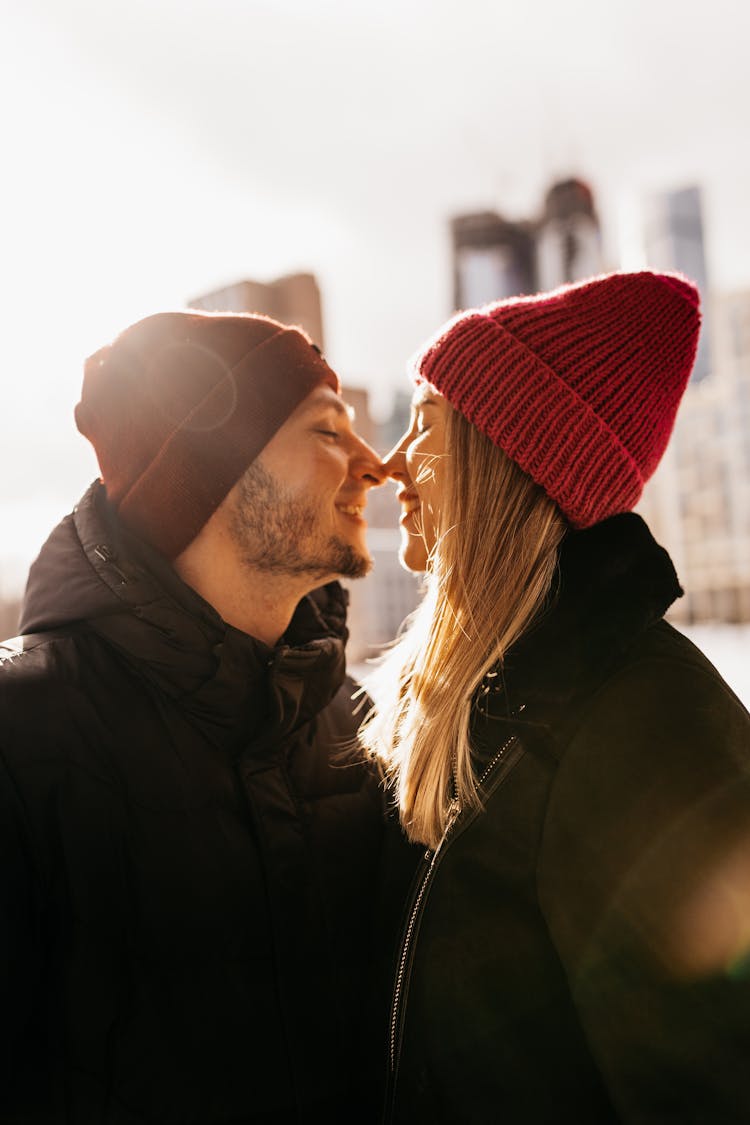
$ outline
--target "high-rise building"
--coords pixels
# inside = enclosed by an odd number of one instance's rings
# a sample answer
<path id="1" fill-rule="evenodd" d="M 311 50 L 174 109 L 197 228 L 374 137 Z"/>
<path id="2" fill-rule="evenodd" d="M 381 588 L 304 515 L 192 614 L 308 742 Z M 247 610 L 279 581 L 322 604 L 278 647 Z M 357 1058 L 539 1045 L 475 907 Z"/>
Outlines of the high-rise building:
<path id="1" fill-rule="evenodd" d="M 542 216 L 519 222 L 509 222 L 493 211 L 462 215 L 452 219 L 454 302 L 455 309 L 477 307 L 494 300 L 548 289 L 602 272 L 602 258 L 600 229 L 591 189 L 581 180 L 572 178 L 553 183 L 546 195 Z"/>
<path id="2" fill-rule="evenodd" d="M 315 276 L 306 272 L 288 275 L 267 283 L 249 280 L 243 280 L 192 299 L 188 307 L 210 311 L 244 312 L 257 313 L 269 316 L 283 323 L 301 326 L 320 348 L 324 349 L 324 335 L 320 292 Z"/>
<path id="3" fill-rule="evenodd" d="M 711 374 L 687 387 L 669 448 L 652 481 L 648 484 L 640 508 L 655 534 L 671 552 L 687 595 L 674 606 L 673 617 L 686 621 L 750 622 L 750 291 L 715 297 L 712 303 L 713 351 Z"/>
<path id="4" fill-rule="evenodd" d="M 654 194 L 646 200 L 645 215 L 645 255 L 648 266 L 660 270 L 672 270 L 684 273 L 697 284 L 704 299 L 704 313 L 697 357 L 691 380 L 698 383 L 708 375 L 712 358 L 711 327 L 708 304 L 709 284 L 704 245 L 704 229 L 701 191 L 696 185 L 681 189 Z"/>
<path id="5" fill-rule="evenodd" d="M 535 291 L 534 236 L 530 224 L 508 222 L 493 211 L 458 216 L 452 220 L 453 256 L 454 308 L 459 309 L 476 307 L 497 299 Z"/>
<path id="6" fill-rule="evenodd" d="M 539 291 L 552 289 L 566 283 L 586 278 L 601 272 L 603 267 L 600 229 L 591 189 L 580 179 L 569 179 L 553 184 L 546 195 L 543 215 L 536 232 L 536 280 Z"/>

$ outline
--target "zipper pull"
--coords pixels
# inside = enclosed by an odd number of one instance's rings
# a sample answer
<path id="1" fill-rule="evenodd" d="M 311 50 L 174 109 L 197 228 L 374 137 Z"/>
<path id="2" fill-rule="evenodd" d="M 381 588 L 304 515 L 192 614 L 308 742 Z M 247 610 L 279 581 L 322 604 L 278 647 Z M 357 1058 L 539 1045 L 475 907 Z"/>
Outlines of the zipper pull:
<path id="1" fill-rule="evenodd" d="M 96 556 L 103 562 L 111 567 L 119 577 L 123 585 L 129 584 L 130 579 L 118 565 L 116 557 L 108 546 L 99 544 L 95 547 L 93 553 Z"/>

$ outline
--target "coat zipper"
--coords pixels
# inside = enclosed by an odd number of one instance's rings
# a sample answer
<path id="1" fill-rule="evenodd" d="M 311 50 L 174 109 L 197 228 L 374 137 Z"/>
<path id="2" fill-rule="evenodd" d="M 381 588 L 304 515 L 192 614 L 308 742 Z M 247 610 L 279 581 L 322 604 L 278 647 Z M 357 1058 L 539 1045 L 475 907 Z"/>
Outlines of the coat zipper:
<path id="1" fill-rule="evenodd" d="M 449 811 L 449 819 L 442 837 L 434 852 L 427 850 L 423 861 L 427 866 L 413 899 L 403 937 L 392 1001 L 389 1031 L 389 1093 L 386 1103 L 389 1115 L 393 1104 L 401 1045 L 400 1041 L 404 1016 L 404 997 L 412 962 L 413 943 L 427 893 L 439 862 L 450 842 L 462 813 L 458 800 L 454 798 Z M 478 781 L 478 789 L 482 788 L 500 762 L 504 759 L 505 769 L 499 772 L 490 787 L 482 795 L 485 800 L 489 798 L 523 754 L 522 746 L 517 744 L 517 753 L 507 757 L 507 752 L 517 741 L 515 734 L 504 743 L 489 762 Z M 463 819 L 461 826 L 462 831 L 471 823 L 479 810 L 475 809 Z"/>
<path id="2" fill-rule="evenodd" d="M 422 902 L 434 870 L 437 858 L 443 848 L 448 835 L 456 821 L 458 814 L 458 802 L 452 802 L 449 818 L 442 839 L 433 853 L 428 849 L 425 853 L 424 860 L 428 865 L 420 881 L 418 890 L 411 908 L 401 947 L 401 952 L 392 1001 L 389 1038 L 390 1050 L 390 1071 L 395 1072 L 399 1010 L 413 933 L 420 911 Z"/>

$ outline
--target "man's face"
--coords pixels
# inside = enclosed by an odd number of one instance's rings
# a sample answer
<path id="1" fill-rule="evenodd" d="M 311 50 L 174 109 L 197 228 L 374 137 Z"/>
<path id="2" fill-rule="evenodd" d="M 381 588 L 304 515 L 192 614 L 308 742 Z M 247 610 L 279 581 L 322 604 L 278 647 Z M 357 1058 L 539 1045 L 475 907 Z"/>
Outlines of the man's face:
<path id="1" fill-rule="evenodd" d="M 384 480 L 382 464 L 375 452 L 354 432 L 348 408 L 331 387 L 322 383 L 297 407 L 228 495 L 228 531 L 246 567 L 278 576 L 309 576 L 313 586 L 340 576 L 363 577 L 372 566 L 365 539 L 366 525 L 363 515 L 368 489 Z"/>

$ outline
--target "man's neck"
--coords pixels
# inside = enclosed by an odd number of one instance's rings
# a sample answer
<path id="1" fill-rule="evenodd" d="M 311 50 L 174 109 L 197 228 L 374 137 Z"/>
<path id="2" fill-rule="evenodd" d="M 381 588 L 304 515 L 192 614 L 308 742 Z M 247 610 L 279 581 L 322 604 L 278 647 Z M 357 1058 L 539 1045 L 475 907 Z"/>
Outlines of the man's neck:
<path id="1" fill-rule="evenodd" d="M 326 580 L 327 576 L 317 580 L 305 575 L 281 575 L 273 574 L 241 564 L 234 553 L 209 550 L 198 539 L 174 561 L 174 567 L 180 578 L 214 608 L 225 622 L 273 647 L 287 629 L 297 604 L 310 589 Z"/>

